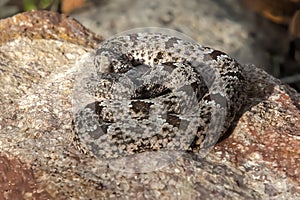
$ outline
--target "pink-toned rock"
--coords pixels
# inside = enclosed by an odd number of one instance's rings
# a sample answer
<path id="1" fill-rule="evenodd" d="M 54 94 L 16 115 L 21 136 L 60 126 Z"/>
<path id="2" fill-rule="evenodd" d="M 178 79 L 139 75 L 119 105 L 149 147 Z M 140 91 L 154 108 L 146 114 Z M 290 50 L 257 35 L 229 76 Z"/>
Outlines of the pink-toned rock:
<path id="1" fill-rule="evenodd" d="M 38 200 L 49 199 L 51 198 L 49 194 L 41 189 L 37 180 L 34 176 L 32 170 L 30 169 L 16 158 L 9 158 L 4 155 L 0 155 L 0 172 L 1 170 L 0 179 L 0 199 L 29 199 Z"/>
<path id="2" fill-rule="evenodd" d="M 72 144 L 72 90 L 77 68 L 74 63 L 86 53 L 92 51 L 102 39 L 90 32 L 73 20 L 52 12 L 36 12 L 25 13 L 0 21 L 0 29 L 3 34 L 0 44 L 0 84 L 4 87 L 0 87 L 0 151 L 4 154 L 0 159 L 6 164 L 2 165 L 11 179 L 16 182 L 24 182 L 19 177 L 29 176 L 28 181 L 10 188 L 11 191 L 25 191 L 25 198 L 40 194 L 41 198 L 66 199 L 72 198 L 77 199 L 131 198 L 144 199 L 240 199 L 300 199 L 300 194 L 300 161 L 300 111 L 300 95 L 295 91 L 261 70 L 251 65 L 244 66 L 249 84 L 247 102 L 232 128 L 208 156 L 202 160 L 193 159 L 193 155 L 186 154 L 168 166 L 153 172 L 134 174 L 115 171 L 105 162 L 79 152 Z M 21 169 L 17 173 L 14 168 Z"/>

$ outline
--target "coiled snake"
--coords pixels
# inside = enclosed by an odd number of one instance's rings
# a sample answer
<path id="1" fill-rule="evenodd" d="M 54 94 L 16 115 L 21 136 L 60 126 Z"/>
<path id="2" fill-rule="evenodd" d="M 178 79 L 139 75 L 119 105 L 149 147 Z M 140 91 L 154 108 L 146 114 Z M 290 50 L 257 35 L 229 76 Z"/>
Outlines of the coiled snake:
<path id="1" fill-rule="evenodd" d="M 168 34 L 159 32 L 139 31 L 135 31 L 118 35 L 101 43 L 94 56 L 93 63 L 96 71 L 85 80 L 84 90 L 95 99 L 76 111 L 74 121 L 75 132 L 78 140 L 96 156 L 104 159 L 121 157 L 143 152 L 165 150 L 177 150 L 198 152 L 202 157 L 213 146 L 229 127 L 240 108 L 245 97 L 243 90 L 245 83 L 242 67 L 238 63 L 223 52 L 202 46 L 191 40 L 184 38 L 177 34 Z M 82 70 L 89 71 L 93 70 L 86 67 Z"/>

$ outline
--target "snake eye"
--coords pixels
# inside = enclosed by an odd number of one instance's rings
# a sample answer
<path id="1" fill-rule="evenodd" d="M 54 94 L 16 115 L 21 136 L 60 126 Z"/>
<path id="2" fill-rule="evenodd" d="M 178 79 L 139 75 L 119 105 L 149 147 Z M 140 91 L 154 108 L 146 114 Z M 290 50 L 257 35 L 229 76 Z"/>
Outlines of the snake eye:
<path id="1" fill-rule="evenodd" d="M 111 67 L 113 68 L 121 64 L 119 64 L 120 62 L 118 60 L 114 59 L 112 59 L 110 63 Z"/>

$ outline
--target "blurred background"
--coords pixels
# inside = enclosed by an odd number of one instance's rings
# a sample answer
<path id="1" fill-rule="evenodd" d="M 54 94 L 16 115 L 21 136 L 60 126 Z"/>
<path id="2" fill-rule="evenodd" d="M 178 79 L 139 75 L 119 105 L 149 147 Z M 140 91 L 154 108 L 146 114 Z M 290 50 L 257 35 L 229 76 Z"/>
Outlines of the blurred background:
<path id="1" fill-rule="evenodd" d="M 106 38 L 125 30 L 140 27 L 147 27 L 151 26 L 175 29 L 188 35 L 203 45 L 218 49 L 227 53 L 243 64 L 253 63 L 259 67 L 300 91 L 300 0 L 191 0 L 187 1 L 175 0 L 167 0 L 163 1 L 157 0 L 121 0 L 123 1 L 114 0 L 0 0 L 0 18 L 5 18 L 21 12 L 32 10 L 40 10 L 44 9 L 66 14 L 72 16 L 88 28 Z"/>

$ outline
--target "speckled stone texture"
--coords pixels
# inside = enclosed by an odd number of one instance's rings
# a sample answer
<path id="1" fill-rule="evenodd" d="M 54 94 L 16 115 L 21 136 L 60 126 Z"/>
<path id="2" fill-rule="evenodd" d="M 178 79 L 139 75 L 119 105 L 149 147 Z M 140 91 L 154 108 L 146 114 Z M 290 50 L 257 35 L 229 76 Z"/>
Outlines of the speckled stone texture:
<path id="1" fill-rule="evenodd" d="M 75 60 L 93 50 L 89 45 L 83 45 L 75 41 L 57 37 L 46 38 L 42 37 L 32 37 L 27 33 L 1 41 L 0 52 L 0 121 L 0 147 L 1 155 L 6 157 L 10 160 L 17 160 L 25 166 L 24 170 L 30 170 L 34 178 L 35 190 L 46 198 L 59 199 L 213 199 L 300 199 L 300 148 L 300 111 L 300 95 L 288 86 L 283 85 L 276 79 L 252 65 L 243 65 L 250 85 L 247 89 L 249 97 L 238 117 L 229 131 L 204 160 L 196 160 L 192 154 L 184 154 L 170 164 L 157 170 L 146 173 L 128 173 L 111 169 L 105 160 L 99 160 L 88 154 L 84 154 L 72 145 L 72 92 L 76 69 Z M 31 23 L 37 18 L 32 16 L 40 16 L 39 20 L 45 20 L 43 12 L 34 12 L 24 20 Z M 10 30 L 6 20 L 0 20 L 0 30 Z M 91 39 L 90 43 L 97 43 L 102 40 Z M 73 35 L 63 28 L 65 35 Z M 23 198 L 27 197 L 34 193 L 29 191 Z M 16 24 L 12 21 L 17 31 L 20 23 Z M 28 16 L 28 14 L 22 14 L 17 17 Z M 54 22 L 53 27 L 61 27 Z M 45 35 L 36 30 L 39 36 Z M 19 27 L 23 32 L 27 30 Z"/>
<path id="2" fill-rule="evenodd" d="M 126 30 L 141 27 L 160 27 L 173 29 L 184 33 L 194 39 L 202 45 L 214 48 L 227 53 L 230 56 L 245 64 L 254 64 L 270 72 L 274 72 L 270 66 L 272 56 L 269 51 L 275 54 L 284 49 L 288 39 L 281 29 L 275 26 L 262 18 L 258 18 L 240 5 L 240 0 L 192 0 L 185 2 L 178 0 L 164 0 L 166 1 L 154 0 L 150 1 L 146 0 L 124 0 L 120 2 L 117 0 L 110 0 L 108 1 L 101 1 L 98 6 L 92 8 L 85 12 L 79 13 L 72 15 L 74 17 L 87 27 L 96 33 L 100 33 L 106 38 Z M 276 34 L 273 33 L 276 29 Z"/>

